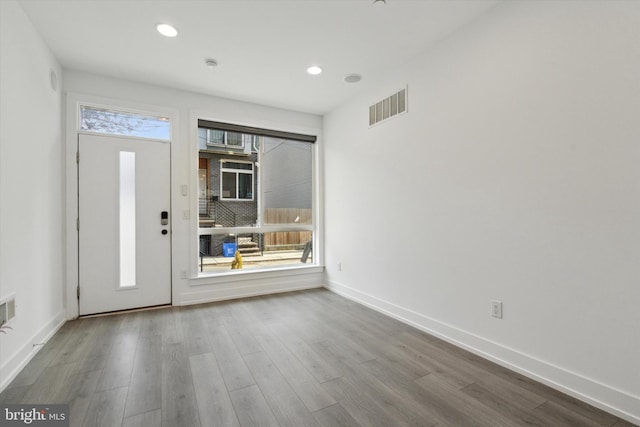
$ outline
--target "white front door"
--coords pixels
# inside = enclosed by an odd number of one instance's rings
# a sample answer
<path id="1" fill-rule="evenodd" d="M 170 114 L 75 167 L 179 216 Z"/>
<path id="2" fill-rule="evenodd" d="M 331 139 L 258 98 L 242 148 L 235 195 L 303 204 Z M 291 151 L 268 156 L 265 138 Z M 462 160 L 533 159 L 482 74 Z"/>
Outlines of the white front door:
<path id="1" fill-rule="evenodd" d="M 170 143 L 110 136 L 79 135 L 78 149 L 79 153 L 78 173 L 79 239 L 79 309 L 81 315 L 168 304 L 171 302 L 171 252 L 170 205 Z"/>

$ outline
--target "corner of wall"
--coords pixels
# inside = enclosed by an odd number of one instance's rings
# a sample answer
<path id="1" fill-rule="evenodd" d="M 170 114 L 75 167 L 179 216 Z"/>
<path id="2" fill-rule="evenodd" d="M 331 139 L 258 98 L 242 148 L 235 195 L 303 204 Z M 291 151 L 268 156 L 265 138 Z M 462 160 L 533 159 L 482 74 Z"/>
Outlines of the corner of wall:
<path id="1" fill-rule="evenodd" d="M 40 350 L 49 340 L 66 322 L 64 312 L 60 311 L 39 330 L 26 340 L 0 367 L 0 393 L 15 379 L 22 370 L 35 356 Z M 10 338 L 10 335 L 4 336 L 0 336 L 0 341 Z"/>

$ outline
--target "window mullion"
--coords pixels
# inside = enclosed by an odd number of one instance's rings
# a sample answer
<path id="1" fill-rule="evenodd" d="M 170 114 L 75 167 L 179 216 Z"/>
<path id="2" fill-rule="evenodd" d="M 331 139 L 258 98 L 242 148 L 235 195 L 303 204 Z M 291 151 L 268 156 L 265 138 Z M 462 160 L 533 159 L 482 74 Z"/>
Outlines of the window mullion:
<path id="1" fill-rule="evenodd" d="M 236 200 L 241 200 L 240 195 L 240 179 L 239 172 L 237 172 L 235 173 L 236 179 L 235 177 L 236 191 Z"/>

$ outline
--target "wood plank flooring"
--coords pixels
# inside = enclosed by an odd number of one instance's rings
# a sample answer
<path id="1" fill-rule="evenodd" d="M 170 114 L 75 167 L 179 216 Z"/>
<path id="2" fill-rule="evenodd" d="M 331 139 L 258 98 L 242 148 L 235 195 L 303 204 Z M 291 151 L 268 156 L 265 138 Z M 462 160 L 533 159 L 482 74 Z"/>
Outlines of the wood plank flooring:
<path id="1" fill-rule="evenodd" d="M 319 289 L 226 302 L 81 319 L 66 323 L 0 396 L 2 403 L 69 403 L 71 426 L 183 427 L 198 426 L 498 426 L 631 426 L 631 424 L 376 312 L 327 291 Z"/>

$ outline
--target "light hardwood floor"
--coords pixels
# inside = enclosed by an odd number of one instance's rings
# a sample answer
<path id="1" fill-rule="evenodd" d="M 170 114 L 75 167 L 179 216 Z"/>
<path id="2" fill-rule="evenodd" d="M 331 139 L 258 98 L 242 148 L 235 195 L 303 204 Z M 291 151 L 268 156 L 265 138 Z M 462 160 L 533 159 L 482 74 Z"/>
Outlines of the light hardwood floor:
<path id="1" fill-rule="evenodd" d="M 180 308 L 169 308 L 71 321 L 64 325 L 0 396 L 2 403 L 70 403 L 71 426 L 181 427 L 198 426 L 512 426 L 629 426 L 633 425 L 383 315 L 321 289 Z"/>

